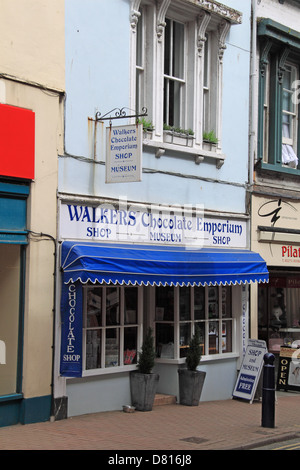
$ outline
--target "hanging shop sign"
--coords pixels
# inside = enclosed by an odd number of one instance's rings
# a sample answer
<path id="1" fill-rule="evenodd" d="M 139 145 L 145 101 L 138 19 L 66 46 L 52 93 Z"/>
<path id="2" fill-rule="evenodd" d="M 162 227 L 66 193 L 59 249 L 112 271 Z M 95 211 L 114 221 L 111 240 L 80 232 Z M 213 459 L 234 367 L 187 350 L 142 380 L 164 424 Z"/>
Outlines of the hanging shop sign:
<path id="1" fill-rule="evenodd" d="M 141 181 L 142 173 L 142 144 L 143 128 L 142 124 L 133 124 L 135 125 L 111 126 L 106 129 L 106 183 L 113 183 L 136 182 Z"/>
<path id="2" fill-rule="evenodd" d="M 281 347 L 279 357 L 278 371 L 277 380 L 277 390 L 292 391 L 300 391 L 300 349 L 291 348 L 287 347 Z"/>
<path id="3" fill-rule="evenodd" d="M 263 365 L 263 357 L 267 351 L 266 342 L 262 340 L 248 339 L 248 344 L 243 360 L 236 384 L 233 393 L 233 397 L 247 400 L 251 402 L 253 401 L 260 376 Z"/>
<path id="4" fill-rule="evenodd" d="M 205 246 L 246 248 L 246 221 L 242 220 L 222 218 L 211 218 L 203 215 L 203 210 L 200 206 L 195 208 L 158 206 L 151 207 L 128 205 L 124 200 L 117 204 L 103 204 L 96 206 L 92 206 L 73 204 L 61 204 L 60 215 L 60 239 L 67 239 L 93 241 L 129 242 L 197 246 Z"/>
<path id="5" fill-rule="evenodd" d="M 82 373 L 82 284 L 79 283 L 62 284 L 61 310 L 62 314 L 61 341 L 61 352 L 60 375 L 66 377 L 81 377 Z"/>

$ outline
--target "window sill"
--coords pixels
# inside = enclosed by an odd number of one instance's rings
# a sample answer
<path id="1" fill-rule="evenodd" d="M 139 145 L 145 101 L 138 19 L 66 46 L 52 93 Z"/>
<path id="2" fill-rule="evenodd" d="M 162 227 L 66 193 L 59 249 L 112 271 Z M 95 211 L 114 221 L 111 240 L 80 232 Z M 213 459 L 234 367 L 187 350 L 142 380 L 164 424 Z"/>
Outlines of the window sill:
<path id="1" fill-rule="evenodd" d="M 293 175 L 300 175 L 300 169 L 295 169 L 290 167 L 272 164 L 260 162 L 259 167 L 262 170 L 266 170 L 277 173 L 283 173 Z"/>
<path id="2" fill-rule="evenodd" d="M 208 363 L 213 361 L 217 361 L 229 359 L 234 359 L 239 357 L 239 353 L 235 353 L 231 352 L 233 353 L 228 353 L 209 355 L 203 355 L 200 362 L 199 366 L 204 363 Z M 185 364 L 185 358 L 175 359 L 156 358 L 156 363 L 161 364 Z"/>
<path id="3" fill-rule="evenodd" d="M 96 369 L 86 370 L 82 372 L 82 377 L 80 378 L 85 378 L 103 375 L 108 375 L 114 373 L 122 373 L 127 372 L 132 370 L 136 370 L 137 367 L 136 364 L 132 364 L 134 365 L 120 366 L 111 367 L 100 369 Z M 72 380 L 74 379 L 70 379 L 68 380 Z"/>
<path id="4" fill-rule="evenodd" d="M 215 164 L 218 169 L 221 168 L 224 163 L 226 157 L 216 149 L 210 150 L 206 150 L 199 147 L 199 148 L 194 145 L 190 147 L 190 140 L 187 145 L 178 144 L 154 140 L 146 136 L 143 141 L 144 146 L 156 149 L 156 157 L 159 158 L 167 151 L 182 153 L 187 154 L 194 158 L 195 164 L 201 164 L 204 160 Z M 182 138 L 182 141 L 186 140 L 186 138 Z"/>
<path id="5" fill-rule="evenodd" d="M 77 381 L 82 379 L 91 377 L 107 375 L 119 373 L 124 373 L 129 372 L 133 370 L 137 370 L 137 365 L 132 365 L 128 366 L 118 366 L 109 368 L 101 369 L 96 369 L 87 371 L 83 371 L 82 377 L 78 378 L 67 378 L 68 382 L 71 381 Z M 209 355 L 207 356 L 203 355 L 200 362 L 199 366 L 205 363 L 209 363 L 215 361 L 219 361 L 231 359 L 235 359 L 239 357 L 239 353 L 235 353 L 228 353 Z M 158 364 L 169 364 L 178 365 L 185 364 L 185 358 L 175 359 L 160 358 L 156 358 L 155 361 Z"/>
<path id="6" fill-rule="evenodd" d="M 3 402 L 17 400 L 23 399 L 23 394 L 21 393 L 14 393 L 16 394 L 6 395 L 0 396 L 0 402 Z"/>

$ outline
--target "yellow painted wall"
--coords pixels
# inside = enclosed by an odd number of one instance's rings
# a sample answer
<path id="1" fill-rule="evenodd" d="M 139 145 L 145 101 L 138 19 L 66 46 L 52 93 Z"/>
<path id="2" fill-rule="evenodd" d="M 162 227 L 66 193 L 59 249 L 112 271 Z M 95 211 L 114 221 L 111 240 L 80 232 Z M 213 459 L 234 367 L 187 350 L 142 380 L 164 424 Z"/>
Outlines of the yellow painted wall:
<path id="1" fill-rule="evenodd" d="M 0 0 L 0 29 L 1 33 L 0 50 L 0 73 L 19 77 L 25 80 L 41 83 L 45 86 L 64 89 L 64 0 Z"/>
<path id="2" fill-rule="evenodd" d="M 31 109 L 35 114 L 35 179 L 31 182 L 28 203 L 27 228 L 33 232 L 46 234 L 56 239 L 56 219 L 57 215 L 56 196 L 58 177 L 58 154 L 63 153 L 64 93 L 65 82 L 64 75 L 64 0 L 0 0 L 0 27 L 1 31 L 0 52 L 0 103 Z M 25 398 L 45 396 L 51 394 L 52 370 L 54 290 L 54 244 L 50 238 L 30 235 L 26 255 L 26 263 L 24 329 L 23 394 Z"/>

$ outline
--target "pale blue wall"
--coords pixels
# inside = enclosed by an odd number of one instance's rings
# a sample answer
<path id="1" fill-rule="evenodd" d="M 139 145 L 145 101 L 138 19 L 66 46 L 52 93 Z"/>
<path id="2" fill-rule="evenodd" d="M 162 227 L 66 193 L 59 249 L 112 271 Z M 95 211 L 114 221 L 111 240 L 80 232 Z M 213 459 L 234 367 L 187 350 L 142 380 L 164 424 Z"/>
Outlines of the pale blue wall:
<path id="1" fill-rule="evenodd" d="M 96 110 L 105 113 L 116 107 L 129 106 L 130 0 L 65 0 L 66 36 L 66 84 L 65 151 L 70 157 L 59 157 L 59 191 L 85 196 L 118 198 L 122 196 L 132 200 L 163 204 L 204 204 L 205 209 L 243 214 L 245 210 L 246 184 L 248 177 L 248 135 L 250 40 L 250 0 L 223 0 L 224 4 L 243 12 L 243 24 L 231 27 L 224 56 L 223 85 L 223 125 L 222 142 L 226 160 L 221 169 L 210 163 L 195 164 L 193 159 L 167 154 L 159 159 L 155 158 L 154 152 L 143 150 L 143 167 L 160 173 L 143 172 L 142 182 L 125 184 L 105 184 L 105 168 L 103 164 L 88 163 L 80 157 L 89 158 L 92 129 L 87 118 L 95 116 Z M 67 381 L 67 392 L 69 403 L 69 416 L 78 414 L 119 408 L 130 401 L 128 373 Z M 231 398 L 236 376 L 236 359 L 202 365 L 208 372 L 202 400 Z M 167 390 L 166 380 L 161 379 L 160 392 L 177 393 L 177 365 L 166 369 L 171 375 L 172 390 Z M 181 173 L 189 177 L 182 178 L 169 173 Z M 110 394 L 112 389 L 116 391 L 115 395 Z"/>
<path id="2" fill-rule="evenodd" d="M 126 196 L 128 200 L 136 200 L 150 203 L 171 204 L 204 204 L 205 208 L 220 211 L 245 213 L 245 186 L 248 176 L 248 137 L 250 37 L 250 1 L 227 0 L 222 2 L 237 9 L 243 13 L 243 24 L 232 26 L 228 36 L 227 47 L 224 54 L 223 115 L 223 150 L 227 157 L 222 169 L 217 169 L 214 164 L 204 163 L 197 166 L 191 158 L 180 158 L 166 154 L 160 159 L 155 158 L 154 153 L 144 148 L 143 159 L 143 168 L 158 170 L 163 173 L 148 174 L 144 172 L 140 183 L 120 184 L 105 184 L 105 165 L 95 165 L 70 158 L 59 158 L 59 191 L 101 197 L 113 197 Z M 102 0 L 98 2 L 91 0 L 66 0 L 66 123 L 65 152 L 74 156 L 90 157 L 91 127 L 88 123 L 88 117 L 94 117 L 96 111 L 104 113 L 114 108 L 129 105 L 129 76 L 130 0 Z M 170 172 L 180 174 L 191 175 L 191 178 L 182 178 L 169 175 Z"/>
<path id="3" fill-rule="evenodd" d="M 72 379 L 68 380 L 67 388 L 68 402 L 68 417 L 84 414 L 115 410 L 121 410 L 123 405 L 131 405 L 130 385 L 129 374 L 127 372 L 93 377 L 82 379 Z M 199 370 L 206 371 L 206 376 L 201 396 L 200 401 L 213 401 L 231 399 L 233 390 L 237 379 L 236 364 L 236 358 L 221 361 L 212 361 L 205 363 L 200 363 Z M 158 393 L 170 394 L 174 396 L 179 400 L 178 364 L 157 364 L 154 371 L 159 374 Z"/>

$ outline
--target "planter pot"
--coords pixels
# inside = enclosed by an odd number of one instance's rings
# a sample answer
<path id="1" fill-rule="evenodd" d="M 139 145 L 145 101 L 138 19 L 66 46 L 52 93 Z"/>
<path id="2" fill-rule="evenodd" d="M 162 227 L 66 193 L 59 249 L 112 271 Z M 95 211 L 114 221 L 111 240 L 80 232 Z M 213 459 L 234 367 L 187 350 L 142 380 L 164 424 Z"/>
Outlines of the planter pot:
<path id="1" fill-rule="evenodd" d="M 141 411 L 151 411 L 153 406 L 155 396 L 159 379 L 159 375 L 154 373 L 148 374 L 144 374 L 134 371 L 130 372 L 130 380 L 131 394 L 132 406 L 134 406 L 136 410 Z"/>
<path id="2" fill-rule="evenodd" d="M 206 372 L 202 371 L 191 371 L 187 369 L 178 369 L 179 379 L 179 400 L 180 404 L 190 406 L 198 406 L 200 399 L 206 374 Z"/>
<path id="3" fill-rule="evenodd" d="M 193 143 L 194 137 L 190 136 L 191 135 L 177 133 L 165 131 L 164 130 L 163 137 L 164 142 L 188 147 L 192 147 Z"/>
<path id="4" fill-rule="evenodd" d="M 143 133 L 143 139 L 146 140 L 152 140 L 153 138 L 153 130 L 145 130 L 144 128 Z"/>
<path id="5" fill-rule="evenodd" d="M 207 141 L 203 141 L 203 150 L 213 151 L 216 152 L 217 146 L 217 144 L 215 143 L 209 142 Z"/>

